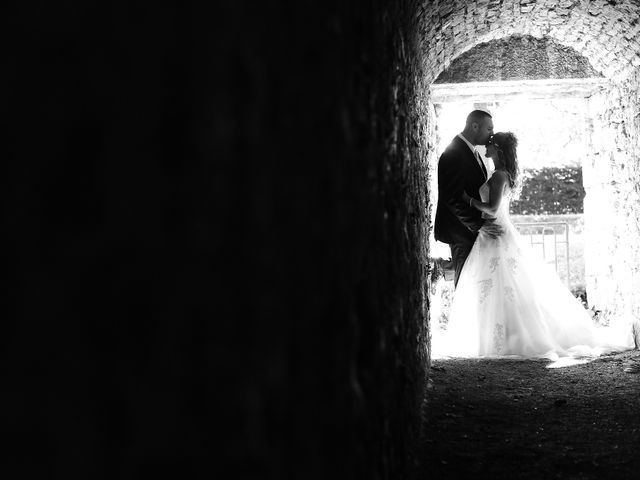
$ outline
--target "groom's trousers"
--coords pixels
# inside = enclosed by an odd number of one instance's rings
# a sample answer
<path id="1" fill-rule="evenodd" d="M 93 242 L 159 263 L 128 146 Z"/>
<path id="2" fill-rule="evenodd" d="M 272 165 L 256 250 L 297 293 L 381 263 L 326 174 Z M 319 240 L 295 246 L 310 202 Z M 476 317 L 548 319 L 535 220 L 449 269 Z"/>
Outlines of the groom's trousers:
<path id="1" fill-rule="evenodd" d="M 464 264 L 474 244 L 474 240 L 466 239 L 461 238 L 458 242 L 449 244 L 454 272 L 454 285 L 456 288 Z"/>

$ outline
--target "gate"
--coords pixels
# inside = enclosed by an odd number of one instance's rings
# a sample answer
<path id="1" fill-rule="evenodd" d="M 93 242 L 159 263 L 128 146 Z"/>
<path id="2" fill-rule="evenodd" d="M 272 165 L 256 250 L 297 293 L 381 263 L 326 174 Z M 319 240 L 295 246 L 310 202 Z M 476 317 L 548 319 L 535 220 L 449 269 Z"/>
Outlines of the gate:
<path id="1" fill-rule="evenodd" d="M 533 222 L 529 223 L 513 223 L 523 238 L 529 237 L 529 242 L 533 250 L 538 252 L 544 262 L 548 264 L 553 264 L 558 275 L 562 278 L 561 269 L 565 271 L 565 282 L 569 288 L 570 278 L 569 234 L 569 224 L 566 222 Z M 564 247 L 564 254 L 558 252 L 558 246 Z M 564 258 L 563 265 L 559 265 L 559 258 Z"/>

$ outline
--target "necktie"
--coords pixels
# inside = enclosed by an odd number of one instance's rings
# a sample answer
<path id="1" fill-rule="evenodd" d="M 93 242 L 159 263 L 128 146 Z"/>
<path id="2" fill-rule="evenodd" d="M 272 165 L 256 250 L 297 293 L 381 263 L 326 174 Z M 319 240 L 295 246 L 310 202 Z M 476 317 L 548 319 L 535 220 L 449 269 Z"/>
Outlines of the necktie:
<path id="1" fill-rule="evenodd" d="M 480 166 L 485 177 L 486 179 L 487 177 L 487 171 L 483 161 L 482 160 L 478 151 L 474 149 L 475 156 Z"/>

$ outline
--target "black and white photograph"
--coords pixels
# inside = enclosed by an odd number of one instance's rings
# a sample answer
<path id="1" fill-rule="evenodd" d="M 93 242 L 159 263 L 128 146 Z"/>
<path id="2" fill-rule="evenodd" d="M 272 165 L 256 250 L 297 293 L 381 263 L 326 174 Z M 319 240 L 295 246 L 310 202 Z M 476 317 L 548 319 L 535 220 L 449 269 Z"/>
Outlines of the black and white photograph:
<path id="1" fill-rule="evenodd" d="M 626 480 L 640 477 L 640 0 L 421 0 L 21 1 L 9 0 L 1 15 L 6 35 L 3 75 L 3 207 L 7 279 L 2 339 L 2 424 L 7 446 L 4 479 L 424 480 Z"/>

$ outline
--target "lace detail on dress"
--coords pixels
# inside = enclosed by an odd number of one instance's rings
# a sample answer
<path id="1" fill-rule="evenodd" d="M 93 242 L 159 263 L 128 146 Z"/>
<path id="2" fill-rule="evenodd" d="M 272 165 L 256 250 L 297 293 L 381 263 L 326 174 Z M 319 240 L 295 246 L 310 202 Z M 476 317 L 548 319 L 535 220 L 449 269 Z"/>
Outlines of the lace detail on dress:
<path id="1" fill-rule="evenodd" d="M 507 259 L 507 265 L 512 274 L 514 274 L 514 276 L 517 272 L 517 262 L 515 258 L 511 257 Z"/>
<path id="2" fill-rule="evenodd" d="M 482 304 L 486 299 L 493 286 L 493 280 L 491 279 L 487 279 L 479 282 L 480 286 L 480 303 Z"/>
<path id="3" fill-rule="evenodd" d="M 506 299 L 512 302 L 515 301 L 515 292 L 512 286 L 505 286 L 504 289 L 504 294 Z"/>
<path id="4" fill-rule="evenodd" d="M 490 260 L 489 266 L 491 274 L 492 273 L 494 273 L 499 264 L 500 257 L 492 257 Z"/>

